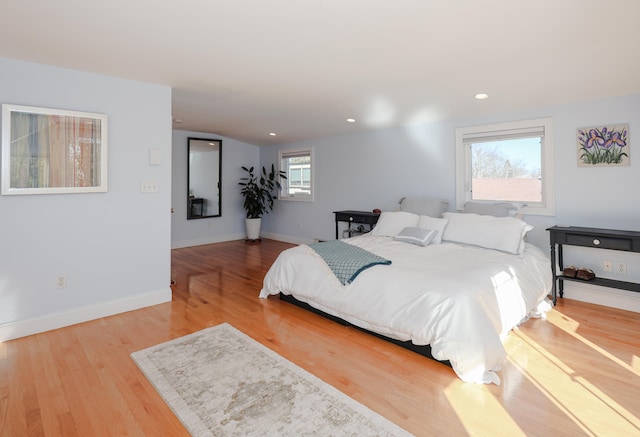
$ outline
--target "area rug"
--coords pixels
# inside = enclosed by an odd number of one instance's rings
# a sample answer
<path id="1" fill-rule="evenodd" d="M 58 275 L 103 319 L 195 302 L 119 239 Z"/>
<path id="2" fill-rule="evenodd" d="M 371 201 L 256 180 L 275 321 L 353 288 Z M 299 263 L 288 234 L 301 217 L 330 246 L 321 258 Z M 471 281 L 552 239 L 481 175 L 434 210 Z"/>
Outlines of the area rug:
<path id="1" fill-rule="evenodd" d="M 411 435 L 399 427 L 226 323 L 130 354 L 132 358 L 193 436 L 399 436 Z"/>

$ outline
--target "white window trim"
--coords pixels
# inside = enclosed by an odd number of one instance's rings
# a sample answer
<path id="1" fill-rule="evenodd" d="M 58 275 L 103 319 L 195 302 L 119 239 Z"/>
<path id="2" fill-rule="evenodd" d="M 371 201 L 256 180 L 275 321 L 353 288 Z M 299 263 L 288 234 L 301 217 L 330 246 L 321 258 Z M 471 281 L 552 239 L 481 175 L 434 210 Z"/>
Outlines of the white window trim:
<path id="1" fill-rule="evenodd" d="M 279 200 L 287 201 L 308 202 L 314 202 L 315 184 L 314 157 L 313 146 L 280 150 L 278 150 L 278 166 L 280 171 L 284 171 L 282 164 L 283 156 L 297 154 L 309 154 L 311 160 L 310 169 L 311 193 L 309 196 L 305 195 L 285 195 L 282 189 L 279 196 Z"/>
<path id="2" fill-rule="evenodd" d="M 456 128 L 456 206 L 458 210 L 462 210 L 465 203 L 471 199 L 471 158 L 470 147 L 465 147 L 464 138 L 471 136 L 487 136 L 493 133 L 497 135 L 504 132 L 540 128 L 544 128 L 544 144 L 541 151 L 542 155 L 541 159 L 542 163 L 542 187 L 543 199 L 542 203 L 518 203 L 520 214 L 551 216 L 555 215 L 555 186 L 553 158 L 553 131 L 551 118 L 538 119 L 461 128 Z"/>

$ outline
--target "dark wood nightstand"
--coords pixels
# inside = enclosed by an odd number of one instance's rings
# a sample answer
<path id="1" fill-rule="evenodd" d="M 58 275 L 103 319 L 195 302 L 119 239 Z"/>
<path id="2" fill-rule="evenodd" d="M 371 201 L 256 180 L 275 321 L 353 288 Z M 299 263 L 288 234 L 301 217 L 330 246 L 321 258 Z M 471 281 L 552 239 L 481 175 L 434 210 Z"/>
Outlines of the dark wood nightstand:
<path id="1" fill-rule="evenodd" d="M 637 292 L 640 292 L 640 284 L 636 283 L 597 277 L 588 281 L 564 276 L 556 271 L 556 245 L 559 271 L 562 272 L 564 267 L 563 252 L 563 245 L 578 246 L 640 253 L 640 232 L 594 228 L 567 226 L 568 227 L 554 226 L 547 229 L 550 233 L 550 243 L 551 265 L 553 276 L 552 297 L 555 305 L 557 294 L 563 298 L 564 280 L 570 281 L 587 282 L 591 284 Z"/>
<path id="2" fill-rule="evenodd" d="M 371 231 L 377 222 L 381 214 L 364 211 L 344 210 L 346 211 L 334 211 L 335 216 L 336 236 L 337 240 L 339 237 L 339 222 L 344 222 L 348 223 L 346 231 L 351 238 L 355 234 L 362 234 Z M 356 228 L 352 227 L 355 225 L 357 226 Z"/>

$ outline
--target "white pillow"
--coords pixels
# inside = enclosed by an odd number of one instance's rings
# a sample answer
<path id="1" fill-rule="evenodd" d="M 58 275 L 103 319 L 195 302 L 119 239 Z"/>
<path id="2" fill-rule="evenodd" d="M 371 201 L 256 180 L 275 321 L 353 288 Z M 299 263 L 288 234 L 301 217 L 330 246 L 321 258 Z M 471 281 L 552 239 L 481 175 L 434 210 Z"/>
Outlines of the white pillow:
<path id="1" fill-rule="evenodd" d="M 427 215 L 433 217 L 442 217 L 442 215 L 447 209 L 449 204 L 446 200 L 424 198 L 406 197 L 401 200 L 399 210 L 414 213 L 420 215 Z"/>
<path id="2" fill-rule="evenodd" d="M 382 212 L 375 227 L 371 232 L 372 235 L 385 236 L 393 237 L 397 235 L 406 227 L 413 227 L 417 226 L 419 216 L 415 214 L 406 212 Z"/>
<path id="3" fill-rule="evenodd" d="M 534 227 L 515 217 L 495 217 L 486 215 L 451 213 L 445 213 L 444 217 L 449 220 L 444 232 L 443 240 L 493 249 L 515 254 L 522 254 L 524 247 L 524 235 Z"/>
<path id="4" fill-rule="evenodd" d="M 400 241 L 421 246 L 426 246 L 430 244 L 430 243 L 438 232 L 436 230 L 432 230 L 416 227 L 405 227 L 399 234 L 394 237 L 394 240 Z"/>
<path id="5" fill-rule="evenodd" d="M 420 215 L 418 222 L 418 227 L 426 229 L 432 229 L 437 231 L 437 232 L 432 241 L 432 243 L 437 244 L 441 243 L 444 230 L 447 225 L 448 220 L 444 218 L 437 218 L 426 215 Z"/>

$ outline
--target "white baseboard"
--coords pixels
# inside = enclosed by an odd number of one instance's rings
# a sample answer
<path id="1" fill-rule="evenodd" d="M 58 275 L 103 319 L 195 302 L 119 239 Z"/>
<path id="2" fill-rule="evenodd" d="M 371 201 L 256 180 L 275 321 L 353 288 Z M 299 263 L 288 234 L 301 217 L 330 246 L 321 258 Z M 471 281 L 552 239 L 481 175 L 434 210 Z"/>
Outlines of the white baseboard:
<path id="1" fill-rule="evenodd" d="M 173 241 L 170 248 L 175 249 L 210 244 L 238 240 L 243 240 L 247 237 L 245 233 L 240 233 L 236 234 L 231 234 L 220 236 L 214 236 L 189 240 Z M 264 232 L 261 233 L 261 237 L 294 244 L 306 244 L 313 243 L 315 240 L 307 238 L 295 237 L 287 235 Z"/>
<path id="2" fill-rule="evenodd" d="M 53 314 L 37 318 L 7 323 L 0 326 L 0 342 L 6 341 L 39 333 L 101 318 L 150 306 L 171 301 L 172 297 L 172 292 L 170 288 L 167 288 L 124 299 L 76 309 L 63 313 Z"/>
<path id="3" fill-rule="evenodd" d="M 280 234 L 270 233 L 263 233 L 261 237 L 294 244 L 309 244 L 314 242 L 313 239 L 298 237 Z"/>
<path id="4" fill-rule="evenodd" d="M 593 285 L 586 283 L 581 283 L 565 281 L 564 288 L 564 297 L 570 299 L 611 307 L 640 313 L 640 293 Z"/>
<path id="5" fill-rule="evenodd" d="M 231 234 L 219 236 L 208 236 L 190 240 L 172 241 L 171 248 L 174 249 L 203 245 L 237 240 L 246 239 L 246 233 L 238 233 L 236 234 Z"/>

